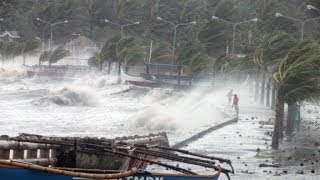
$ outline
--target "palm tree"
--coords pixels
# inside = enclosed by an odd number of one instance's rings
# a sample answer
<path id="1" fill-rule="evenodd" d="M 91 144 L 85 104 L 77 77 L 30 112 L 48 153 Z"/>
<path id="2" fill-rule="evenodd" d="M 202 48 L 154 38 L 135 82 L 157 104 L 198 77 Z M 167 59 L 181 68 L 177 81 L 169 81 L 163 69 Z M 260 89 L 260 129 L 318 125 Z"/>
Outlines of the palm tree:
<path id="1" fill-rule="evenodd" d="M 23 64 L 25 64 L 25 60 L 28 54 L 32 53 L 34 50 L 38 49 L 41 45 L 41 40 L 38 38 L 34 38 L 30 40 L 25 43 L 23 48 L 22 51 L 23 60 Z"/>
<path id="2" fill-rule="evenodd" d="M 100 70 L 102 70 L 102 68 L 104 60 L 102 56 L 102 53 L 95 52 L 97 53 L 94 53 L 92 57 L 90 57 L 88 61 L 88 65 L 96 67 L 99 67 Z"/>
<path id="3" fill-rule="evenodd" d="M 213 72 L 213 61 L 207 54 L 203 53 L 198 53 L 194 55 L 193 55 L 190 60 L 188 66 L 189 64 L 190 69 L 189 74 L 189 85 L 193 84 L 192 83 L 192 81 L 193 75 L 202 71 L 207 70 L 210 72 Z"/>
<path id="4" fill-rule="evenodd" d="M 302 42 L 293 48 L 284 59 L 280 62 L 279 66 L 275 67 L 275 71 L 276 71 L 273 75 L 273 80 L 277 88 L 276 115 L 274 130 L 272 140 L 272 148 L 278 148 L 280 135 L 282 131 L 281 125 L 283 121 L 284 111 L 284 103 L 286 102 L 290 104 L 307 100 L 311 101 L 316 100 L 320 98 L 320 74 L 319 69 L 320 65 L 319 61 L 320 55 L 320 44 L 313 42 Z"/>
<path id="5" fill-rule="evenodd" d="M 129 48 L 133 47 L 136 43 L 137 44 L 136 38 L 132 36 L 125 35 L 117 42 L 116 47 L 116 51 L 118 62 L 118 82 L 121 82 L 120 76 L 121 72 L 121 67 L 122 63 L 125 59 L 129 51 Z"/>
<path id="6" fill-rule="evenodd" d="M 48 61 L 49 62 L 49 66 L 51 66 L 51 64 L 58 62 L 60 60 L 65 57 L 69 55 L 69 51 L 64 49 L 62 46 L 60 46 L 53 50 L 45 51 L 40 55 L 39 61 L 44 62 Z"/>
<path id="7" fill-rule="evenodd" d="M 182 66 L 180 65 L 189 65 L 192 59 L 196 54 L 201 53 L 206 54 L 206 50 L 203 46 L 200 41 L 196 40 L 192 40 L 192 41 L 187 42 L 184 47 L 183 47 L 179 53 L 177 58 L 178 70 L 178 84 L 180 84 L 181 70 Z M 203 58 L 204 56 L 200 57 Z"/>
<path id="8" fill-rule="evenodd" d="M 4 60 L 8 60 L 9 58 L 13 58 L 17 56 L 21 55 L 22 49 L 24 48 L 22 44 L 17 42 L 9 42 L 5 44 L 1 47 L 0 52 L 1 55 Z"/>
<path id="9" fill-rule="evenodd" d="M 145 64 L 146 64 L 147 56 L 147 51 L 146 47 L 142 46 L 138 44 L 137 44 L 130 48 L 129 49 L 125 58 L 125 60 L 124 62 L 126 66 L 131 65 L 135 65 L 140 63 Z"/>
<path id="10" fill-rule="evenodd" d="M 104 61 L 108 61 L 108 74 L 110 74 L 111 63 L 116 61 L 117 57 L 117 49 L 116 51 L 117 44 L 121 38 L 121 34 L 117 34 L 115 35 L 106 41 L 100 53 L 101 53 L 100 57 L 103 58 L 101 63 L 105 63 L 104 62 Z M 101 64 L 102 67 L 103 64 Z"/>
<path id="11" fill-rule="evenodd" d="M 254 57 L 254 62 L 257 66 L 258 70 L 257 71 L 257 75 L 256 84 L 258 84 L 260 71 L 262 70 L 262 79 L 261 88 L 260 103 L 264 105 L 265 95 L 265 86 L 267 74 L 269 73 L 269 70 L 276 62 L 285 57 L 288 52 L 291 48 L 293 46 L 296 44 L 296 40 L 290 35 L 287 33 L 280 31 L 269 34 L 267 35 L 266 35 L 262 41 L 261 45 L 255 50 Z M 256 88 L 256 98 L 257 96 L 258 88 L 257 90 Z M 270 83 L 266 86 L 270 87 Z M 269 95 L 266 99 L 270 99 Z M 270 82 L 269 79 L 268 82 Z"/>

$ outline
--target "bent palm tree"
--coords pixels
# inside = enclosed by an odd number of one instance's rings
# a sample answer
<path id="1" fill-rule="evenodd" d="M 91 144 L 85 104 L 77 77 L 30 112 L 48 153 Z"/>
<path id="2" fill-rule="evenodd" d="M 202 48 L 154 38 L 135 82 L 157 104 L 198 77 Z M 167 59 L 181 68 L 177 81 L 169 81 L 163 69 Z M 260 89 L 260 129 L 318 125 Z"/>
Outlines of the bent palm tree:
<path id="1" fill-rule="evenodd" d="M 276 68 L 276 71 L 273 75 L 273 80 L 277 88 L 276 115 L 276 120 L 272 140 L 272 148 L 278 148 L 279 144 L 279 139 L 281 131 L 281 125 L 283 120 L 284 112 L 284 103 L 287 102 L 288 103 L 299 102 L 307 100 L 311 101 L 316 100 L 320 98 L 320 74 L 319 69 L 320 65 L 319 61 L 320 55 L 320 44 L 313 42 L 303 42 L 294 47 Z"/>
<path id="2" fill-rule="evenodd" d="M 261 45 L 255 50 L 254 55 L 254 62 L 257 66 L 258 70 L 257 73 L 259 73 L 261 69 L 263 73 L 262 76 L 261 90 L 260 103 L 262 104 L 264 103 L 265 95 L 265 88 L 266 78 L 268 73 L 268 69 L 274 65 L 277 61 L 279 61 L 284 58 L 290 49 L 296 44 L 296 41 L 290 34 L 280 31 L 268 35 L 264 38 Z M 256 98 L 258 93 L 258 89 L 256 89 Z M 256 79 L 256 83 L 258 84 L 259 79 Z"/>
<path id="3" fill-rule="evenodd" d="M 189 73 L 189 85 L 193 84 L 192 83 L 192 79 L 194 74 L 202 71 L 207 70 L 211 72 L 213 72 L 213 61 L 207 54 L 203 53 L 198 53 L 194 55 L 193 55 L 190 60 L 189 63 L 190 70 Z"/>
<path id="4" fill-rule="evenodd" d="M 31 53 L 35 50 L 41 46 L 41 40 L 37 38 L 34 38 L 30 40 L 25 43 L 23 48 L 22 51 L 23 60 L 23 64 L 25 64 L 25 62 L 27 55 Z"/>
<path id="5" fill-rule="evenodd" d="M 69 51 L 64 49 L 60 46 L 53 50 L 49 51 L 45 51 L 41 54 L 39 59 L 41 62 L 45 62 L 48 61 L 50 67 L 51 65 L 52 64 L 58 62 L 60 60 L 65 57 L 69 55 Z"/>

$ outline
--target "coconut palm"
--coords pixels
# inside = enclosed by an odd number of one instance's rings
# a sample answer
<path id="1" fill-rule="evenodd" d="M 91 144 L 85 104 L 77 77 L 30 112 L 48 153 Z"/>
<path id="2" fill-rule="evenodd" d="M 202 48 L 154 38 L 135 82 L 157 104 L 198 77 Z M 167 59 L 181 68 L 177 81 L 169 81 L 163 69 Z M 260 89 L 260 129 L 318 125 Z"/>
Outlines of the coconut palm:
<path id="1" fill-rule="evenodd" d="M 40 55 L 39 61 L 44 62 L 48 61 L 49 65 L 50 67 L 51 65 L 52 64 L 58 62 L 60 60 L 65 57 L 69 55 L 69 51 L 64 49 L 62 46 L 60 46 L 53 50 L 45 51 Z"/>
<path id="2" fill-rule="evenodd" d="M 194 40 L 187 42 L 184 46 L 179 53 L 177 58 L 178 70 L 178 84 L 180 84 L 181 70 L 182 66 L 180 65 L 189 65 L 193 57 L 197 57 L 195 55 L 199 53 L 206 54 L 206 50 L 199 40 Z M 194 62 L 190 64 L 195 64 L 195 62 Z M 202 58 L 204 57 L 203 55 Z"/>
<path id="3" fill-rule="evenodd" d="M 162 42 L 156 43 L 157 44 L 153 47 L 152 52 L 152 56 L 151 58 L 152 62 L 159 63 L 164 63 L 168 64 L 171 63 L 173 56 L 173 54 L 171 44 L 168 43 L 164 41 L 160 41 Z"/>
<path id="4" fill-rule="evenodd" d="M 23 62 L 23 64 L 25 64 L 25 60 L 28 54 L 32 53 L 34 50 L 38 49 L 41 45 L 41 40 L 38 38 L 34 38 L 30 40 L 29 40 L 25 43 L 23 44 L 24 46 L 22 50 Z"/>
<path id="5" fill-rule="evenodd" d="M 213 61 L 207 54 L 203 53 L 198 53 L 194 55 L 193 55 L 190 60 L 188 66 L 189 64 L 190 69 L 189 74 L 189 85 L 193 84 L 192 83 L 192 79 L 194 74 L 201 72 L 205 70 L 206 70 L 211 73 L 213 72 Z"/>
<path id="6" fill-rule="evenodd" d="M 102 57 L 102 53 L 97 52 L 95 53 L 94 53 L 92 57 L 90 57 L 88 61 L 88 65 L 96 67 L 99 67 L 100 70 L 102 70 L 103 62 L 104 62 L 104 58 Z"/>
<path id="7" fill-rule="evenodd" d="M 302 42 L 293 48 L 284 59 L 280 62 L 279 66 L 276 67 L 276 71 L 273 75 L 273 80 L 277 89 L 276 113 L 276 117 L 272 141 L 272 148 L 278 148 L 280 135 L 282 132 L 281 124 L 282 124 L 284 113 L 284 103 L 286 102 L 290 104 L 307 100 L 310 101 L 316 100 L 320 98 L 320 74 L 319 69 L 320 65 L 319 61 L 320 55 L 320 44 L 315 42 Z"/>
<path id="8" fill-rule="evenodd" d="M 257 71 L 257 75 L 256 84 L 258 84 L 260 71 L 262 70 L 262 77 L 261 90 L 260 103 L 264 105 L 265 93 L 265 88 L 266 78 L 269 70 L 271 66 L 275 64 L 276 62 L 285 57 L 288 52 L 291 48 L 293 46 L 296 44 L 296 41 L 290 34 L 280 31 L 266 35 L 263 39 L 261 45 L 255 50 L 254 57 L 254 62 L 257 66 L 258 70 Z M 256 98 L 258 93 L 258 89 L 256 89 Z M 270 87 L 270 83 L 266 86 Z M 268 100 L 271 97 L 267 97 Z M 269 79 L 268 82 L 270 82 Z"/>
<path id="9" fill-rule="evenodd" d="M 101 57 L 103 61 L 101 61 L 102 65 L 101 63 L 101 67 L 105 61 L 108 61 L 108 74 L 110 74 L 111 63 L 117 61 L 117 49 L 116 51 L 117 44 L 121 38 L 121 34 L 118 34 L 114 36 L 107 40 L 102 49 L 100 53 L 101 53 L 100 57 Z"/>
<path id="10" fill-rule="evenodd" d="M 142 46 L 138 44 L 137 44 L 130 48 L 129 49 L 127 55 L 126 54 L 125 60 L 124 62 L 126 66 L 131 65 L 135 65 L 140 63 L 141 64 L 145 64 L 147 59 L 147 51 L 146 47 Z"/>
<path id="11" fill-rule="evenodd" d="M 2 46 L 1 45 L 0 53 L 3 59 L 6 60 L 10 58 L 13 58 L 17 56 L 21 55 L 22 49 L 23 49 L 23 45 L 21 43 L 15 42 L 9 42 L 7 43 Z"/>
<path id="12" fill-rule="evenodd" d="M 137 44 L 137 39 L 135 37 L 127 35 L 123 35 L 120 40 L 117 42 L 116 47 L 116 53 L 118 61 L 118 82 L 122 81 L 121 80 L 120 77 L 121 71 L 121 67 L 122 63 L 125 59 L 128 53 L 130 48 Z"/>

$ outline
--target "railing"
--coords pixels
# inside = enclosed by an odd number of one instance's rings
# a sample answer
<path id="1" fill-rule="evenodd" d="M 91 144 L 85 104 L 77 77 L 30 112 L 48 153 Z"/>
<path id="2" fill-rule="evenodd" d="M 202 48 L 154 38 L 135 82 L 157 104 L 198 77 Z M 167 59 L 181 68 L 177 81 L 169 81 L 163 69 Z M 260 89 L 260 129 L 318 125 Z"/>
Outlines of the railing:
<path id="1" fill-rule="evenodd" d="M 55 152 L 56 154 L 56 148 L 59 147 L 58 145 L 44 144 L 33 143 L 23 142 L 8 140 L 0 140 L 0 159 L 8 160 L 21 161 L 25 162 L 39 165 L 44 166 L 53 166 L 57 163 Z"/>

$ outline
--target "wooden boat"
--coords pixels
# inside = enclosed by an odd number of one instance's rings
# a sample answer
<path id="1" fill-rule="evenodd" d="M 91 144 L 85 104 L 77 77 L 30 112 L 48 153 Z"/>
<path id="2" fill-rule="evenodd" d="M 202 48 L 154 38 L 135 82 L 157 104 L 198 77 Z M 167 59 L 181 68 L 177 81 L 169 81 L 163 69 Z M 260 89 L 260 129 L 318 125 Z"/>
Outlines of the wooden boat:
<path id="1" fill-rule="evenodd" d="M 127 74 L 121 67 L 121 78 L 126 82 L 135 86 L 141 87 L 158 88 L 165 88 L 182 90 L 186 90 L 194 88 L 203 89 L 211 89 L 215 86 L 220 86 L 221 82 L 218 80 L 211 77 L 205 76 L 193 76 L 192 78 L 187 75 L 190 68 L 185 65 L 180 68 L 182 68 L 181 73 L 182 71 L 180 78 L 177 71 L 178 67 L 177 65 L 161 64 L 148 64 L 146 72 L 141 73 L 138 75 Z"/>
<path id="2" fill-rule="evenodd" d="M 69 137 L 54 137 L 21 133 L 19 137 L 3 137 L 0 141 L 0 159 L 9 159 L 12 155 L 13 159 L 24 160 L 24 162 L 35 163 L 39 165 L 64 167 L 71 168 L 87 168 L 91 169 L 94 168 L 114 170 L 126 170 L 131 169 L 134 167 L 142 169 L 145 169 L 147 163 L 127 156 L 116 155 L 111 153 L 101 151 L 105 148 L 109 148 L 117 144 L 122 143 L 129 145 L 159 145 L 169 147 L 169 145 L 166 133 L 152 134 L 141 136 L 122 137 L 113 139 L 99 138 L 93 138 L 85 137 L 87 138 Z M 147 155 L 136 152 L 130 153 L 134 156 L 148 159 Z M 38 150 L 40 154 L 38 157 Z"/>
<path id="3" fill-rule="evenodd" d="M 192 180 L 218 180 L 219 174 L 220 176 L 220 171 L 212 175 L 188 175 L 178 174 L 158 173 L 154 173 L 146 171 L 142 171 L 137 169 L 133 169 L 128 171 L 120 172 L 111 171 L 107 171 L 83 169 L 70 169 L 66 170 L 57 168 L 44 167 L 36 165 L 27 164 L 19 162 L 9 161 L 0 160 L 0 177 L 6 180 L 20 180 L 24 179 L 41 180 L 62 180 L 85 179 L 107 179 L 130 180 L 183 180 L 187 179 Z"/>
<path id="4" fill-rule="evenodd" d="M 26 71 L 28 76 L 31 77 L 36 75 L 39 76 L 44 76 L 61 78 L 62 77 L 72 77 L 78 74 L 82 73 L 86 73 L 94 71 L 95 69 L 89 66 L 73 65 L 53 65 L 49 66 L 45 65 L 37 65 L 29 66 L 24 64 L 23 67 Z"/>
<path id="5" fill-rule="evenodd" d="M 126 139 L 118 140 L 114 140 L 112 144 L 103 143 L 107 141 L 99 139 L 93 142 L 76 138 L 71 140 L 65 138 L 49 140 L 47 137 L 34 135 L 23 134 L 24 138 L 14 138 L 2 137 L 0 145 L 0 174 L 1 179 L 11 180 L 30 179 L 62 180 L 67 179 L 128 179 L 151 180 L 155 179 L 160 180 L 182 179 L 199 180 L 211 179 L 212 180 L 218 179 L 220 173 L 225 173 L 229 179 L 229 173 L 234 173 L 230 160 L 221 158 L 197 154 L 183 150 L 173 149 L 167 146 L 156 143 L 152 145 L 144 143 L 144 144 L 133 142 L 131 137 L 131 142 Z M 86 159 L 90 165 L 93 161 L 96 165 L 105 154 L 116 156 L 120 156 L 136 160 L 144 163 L 158 165 L 179 172 L 174 174 L 170 173 L 144 171 L 145 167 L 138 163 L 134 163 L 126 169 L 111 170 L 97 166 L 93 167 L 72 167 L 60 166 L 56 164 L 44 164 L 42 158 L 45 154 L 46 148 L 50 148 L 50 154 L 48 158 L 54 159 L 55 149 L 60 148 L 65 150 L 76 149 L 76 152 L 89 153 L 92 155 L 100 155 L 100 159 L 92 158 Z M 171 161 L 179 162 L 183 164 L 200 166 L 213 169 L 212 174 L 199 174 L 188 169 L 174 165 L 170 165 Z M 216 161 L 229 164 L 231 167 L 231 171 L 215 165 Z M 8 150 L 13 152 L 12 158 L 7 158 Z M 170 160 L 164 163 L 158 160 L 154 160 L 154 158 L 162 158 L 159 160 Z M 39 157 L 39 158 L 31 162 L 29 157 Z M 75 153 L 71 154 L 64 150 L 71 159 Z M 16 158 L 20 155 L 26 155 L 26 158 Z M 117 159 L 109 159 L 104 162 L 115 161 Z M 17 142 L 19 144 L 12 144 Z"/>

